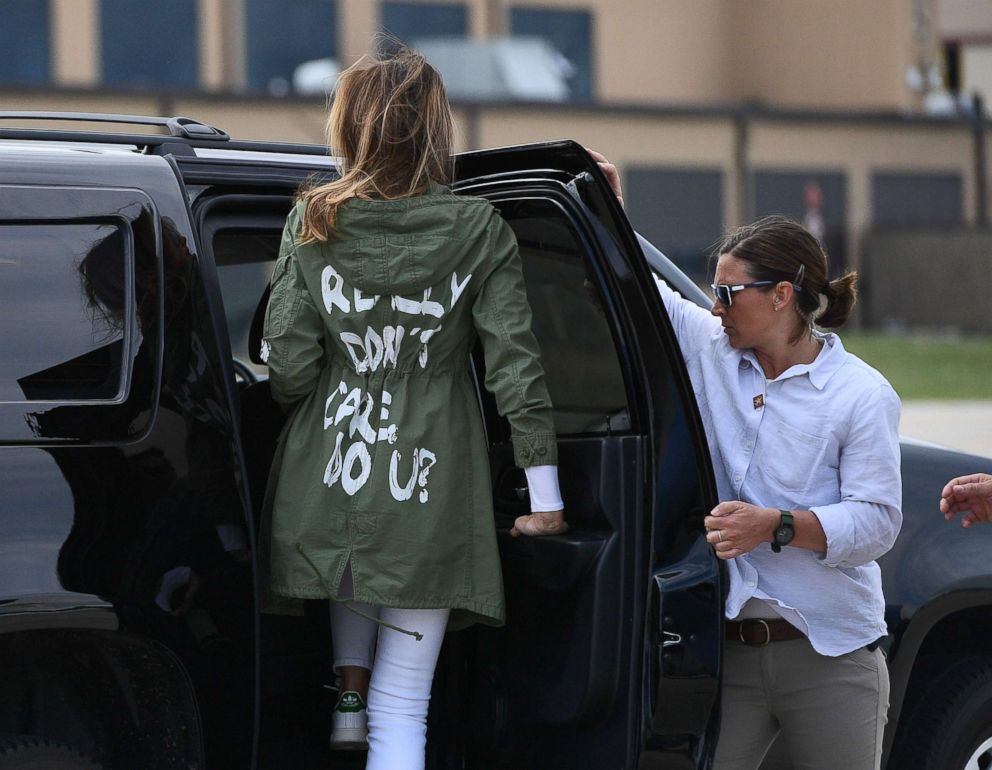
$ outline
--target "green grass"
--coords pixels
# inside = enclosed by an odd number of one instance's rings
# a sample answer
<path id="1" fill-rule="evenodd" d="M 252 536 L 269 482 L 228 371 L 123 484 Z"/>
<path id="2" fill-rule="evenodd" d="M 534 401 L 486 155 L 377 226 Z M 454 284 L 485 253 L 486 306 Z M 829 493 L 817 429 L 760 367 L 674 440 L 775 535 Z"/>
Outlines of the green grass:
<path id="1" fill-rule="evenodd" d="M 903 400 L 922 399 L 992 399 L 992 336 L 947 336 L 841 331 L 840 335 L 846 349 L 880 371 L 889 381 Z"/>

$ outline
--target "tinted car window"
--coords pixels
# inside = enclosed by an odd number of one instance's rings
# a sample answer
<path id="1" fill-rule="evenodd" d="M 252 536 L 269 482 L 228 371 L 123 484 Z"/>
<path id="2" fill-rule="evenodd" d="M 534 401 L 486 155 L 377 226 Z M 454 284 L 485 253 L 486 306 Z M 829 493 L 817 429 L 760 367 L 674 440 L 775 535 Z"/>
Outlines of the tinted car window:
<path id="1" fill-rule="evenodd" d="M 123 231 L 116 224 L 72 224 L 0 225 L 0 276 L 0 338 L 4 347 L 0 362 L 0 400 L 7 402 L 44 401 L 116 401 L 125 396 L 125 360 L 134 314 L 134 295 Z"/>
<path id="2" fill-rule="evenodd" d="M 520 247 L 529 301 L 534 315 L 533 328 L 539 342 L 549 390 L 553 403 L 556 430 L 560 435 L 625 431 L 630 428 L 627 397 L 618 355 L 596 283 L 587 266 L 585 251 L 571 223 L 557 206 L 549 201 L 529 200 L 500 204 L 500 212 L 513 228 Z"/>
<path id="3" fill-rule="evenodd" d="M 274 230 L 270 231 L 256 230 L 251 231 L 221 230 L 215 236 L 212 243 L 224 304 L 233 356 L 259 372 L 266 372 L 266 367 L 249 363 L 249 335 L 254 313 L 269 281 L 273 264 L 277 257 L 281 238 L 281 231 Z"/>

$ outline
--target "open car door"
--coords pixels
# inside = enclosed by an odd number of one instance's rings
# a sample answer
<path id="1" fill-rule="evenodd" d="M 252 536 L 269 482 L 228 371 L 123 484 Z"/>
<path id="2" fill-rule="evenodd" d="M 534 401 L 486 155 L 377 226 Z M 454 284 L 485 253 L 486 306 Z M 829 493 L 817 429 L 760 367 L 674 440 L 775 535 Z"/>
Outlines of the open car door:
<path id="1" fill-rule="evenodd" d="M 489 436 L 494 500 L 507 599 L 507 625 L 501 629 L 482 629 L 474 639 L 467 767 L 489 768 L 708 767 L 716 734 L 722 609 L 721 570 L 703 534 L 702 517 L 716 502 L 706 443 L 682 359 L 649 270 L 623 212 L 592 159 L 574 142 L 558 142 L 460 155 L 455 191 L 489 198 L 516 233 L 559 437 L 559 472 L 570 532 L 550 538 L 510 538 L 513 517 L 529 511 L 525 474 L 514 466 L 508 428 L 488 393 L 479 388 Z M 482 357 L 476 356 L 477 383 L 484 380 Z"/>

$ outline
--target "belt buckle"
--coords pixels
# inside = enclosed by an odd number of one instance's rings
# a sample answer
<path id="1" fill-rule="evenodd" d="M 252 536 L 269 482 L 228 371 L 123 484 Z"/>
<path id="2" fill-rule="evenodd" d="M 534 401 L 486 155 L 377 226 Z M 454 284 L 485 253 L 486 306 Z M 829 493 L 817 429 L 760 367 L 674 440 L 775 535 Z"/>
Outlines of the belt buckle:
<path id="1" fill-rule="evenodd" d="M 750 618 L 741 621 L 738 631 L 738 635 L 741 642 L 748 646 L 767 646 L 771 640 L 771 634 L 769 625 L 764 619 L 758 618 Z M 766 638 L 763 642 L 755 644 L 749 644 L 744 637 L 745 623 L 757 623 L 764 627 Z"/>

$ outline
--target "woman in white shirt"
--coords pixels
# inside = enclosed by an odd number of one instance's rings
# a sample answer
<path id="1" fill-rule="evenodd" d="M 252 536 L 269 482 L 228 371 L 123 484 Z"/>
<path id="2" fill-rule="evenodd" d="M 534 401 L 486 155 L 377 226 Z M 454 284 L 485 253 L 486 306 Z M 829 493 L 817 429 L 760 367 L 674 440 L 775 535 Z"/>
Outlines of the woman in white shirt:
<path id="1" fill-rule="evenodd" d="M 863 770 L 879 767 L 888 700 L 888 673 L 878 642 L 886 633 L 880 572 L 875 560 L 891 548 L 901 524 L 900 452 L 898 439 L 899 399 L 883 376 L 844 349 L 837 335 L 820 333 L 815 327 L 841 327 L 855 301 L 855 274 L 829 281 L 827 257 L 818 241 L 800 225 L 781 217 L 770 217 L 733 231 L 719 247 L 713 287 L 715 302 L 708 312 L 659 282 L 659 290 L 682 348 L 707 434 L 721 503 L 705 519 L 708 540 L 727 565 L 730 578 L 724 657 L 721 733 L 714 767 L 720 770 L 756 768 L 780 731 L 797 767 Z M 619 194 L 617 170 L 600 156 L 596 158 Z"/>

